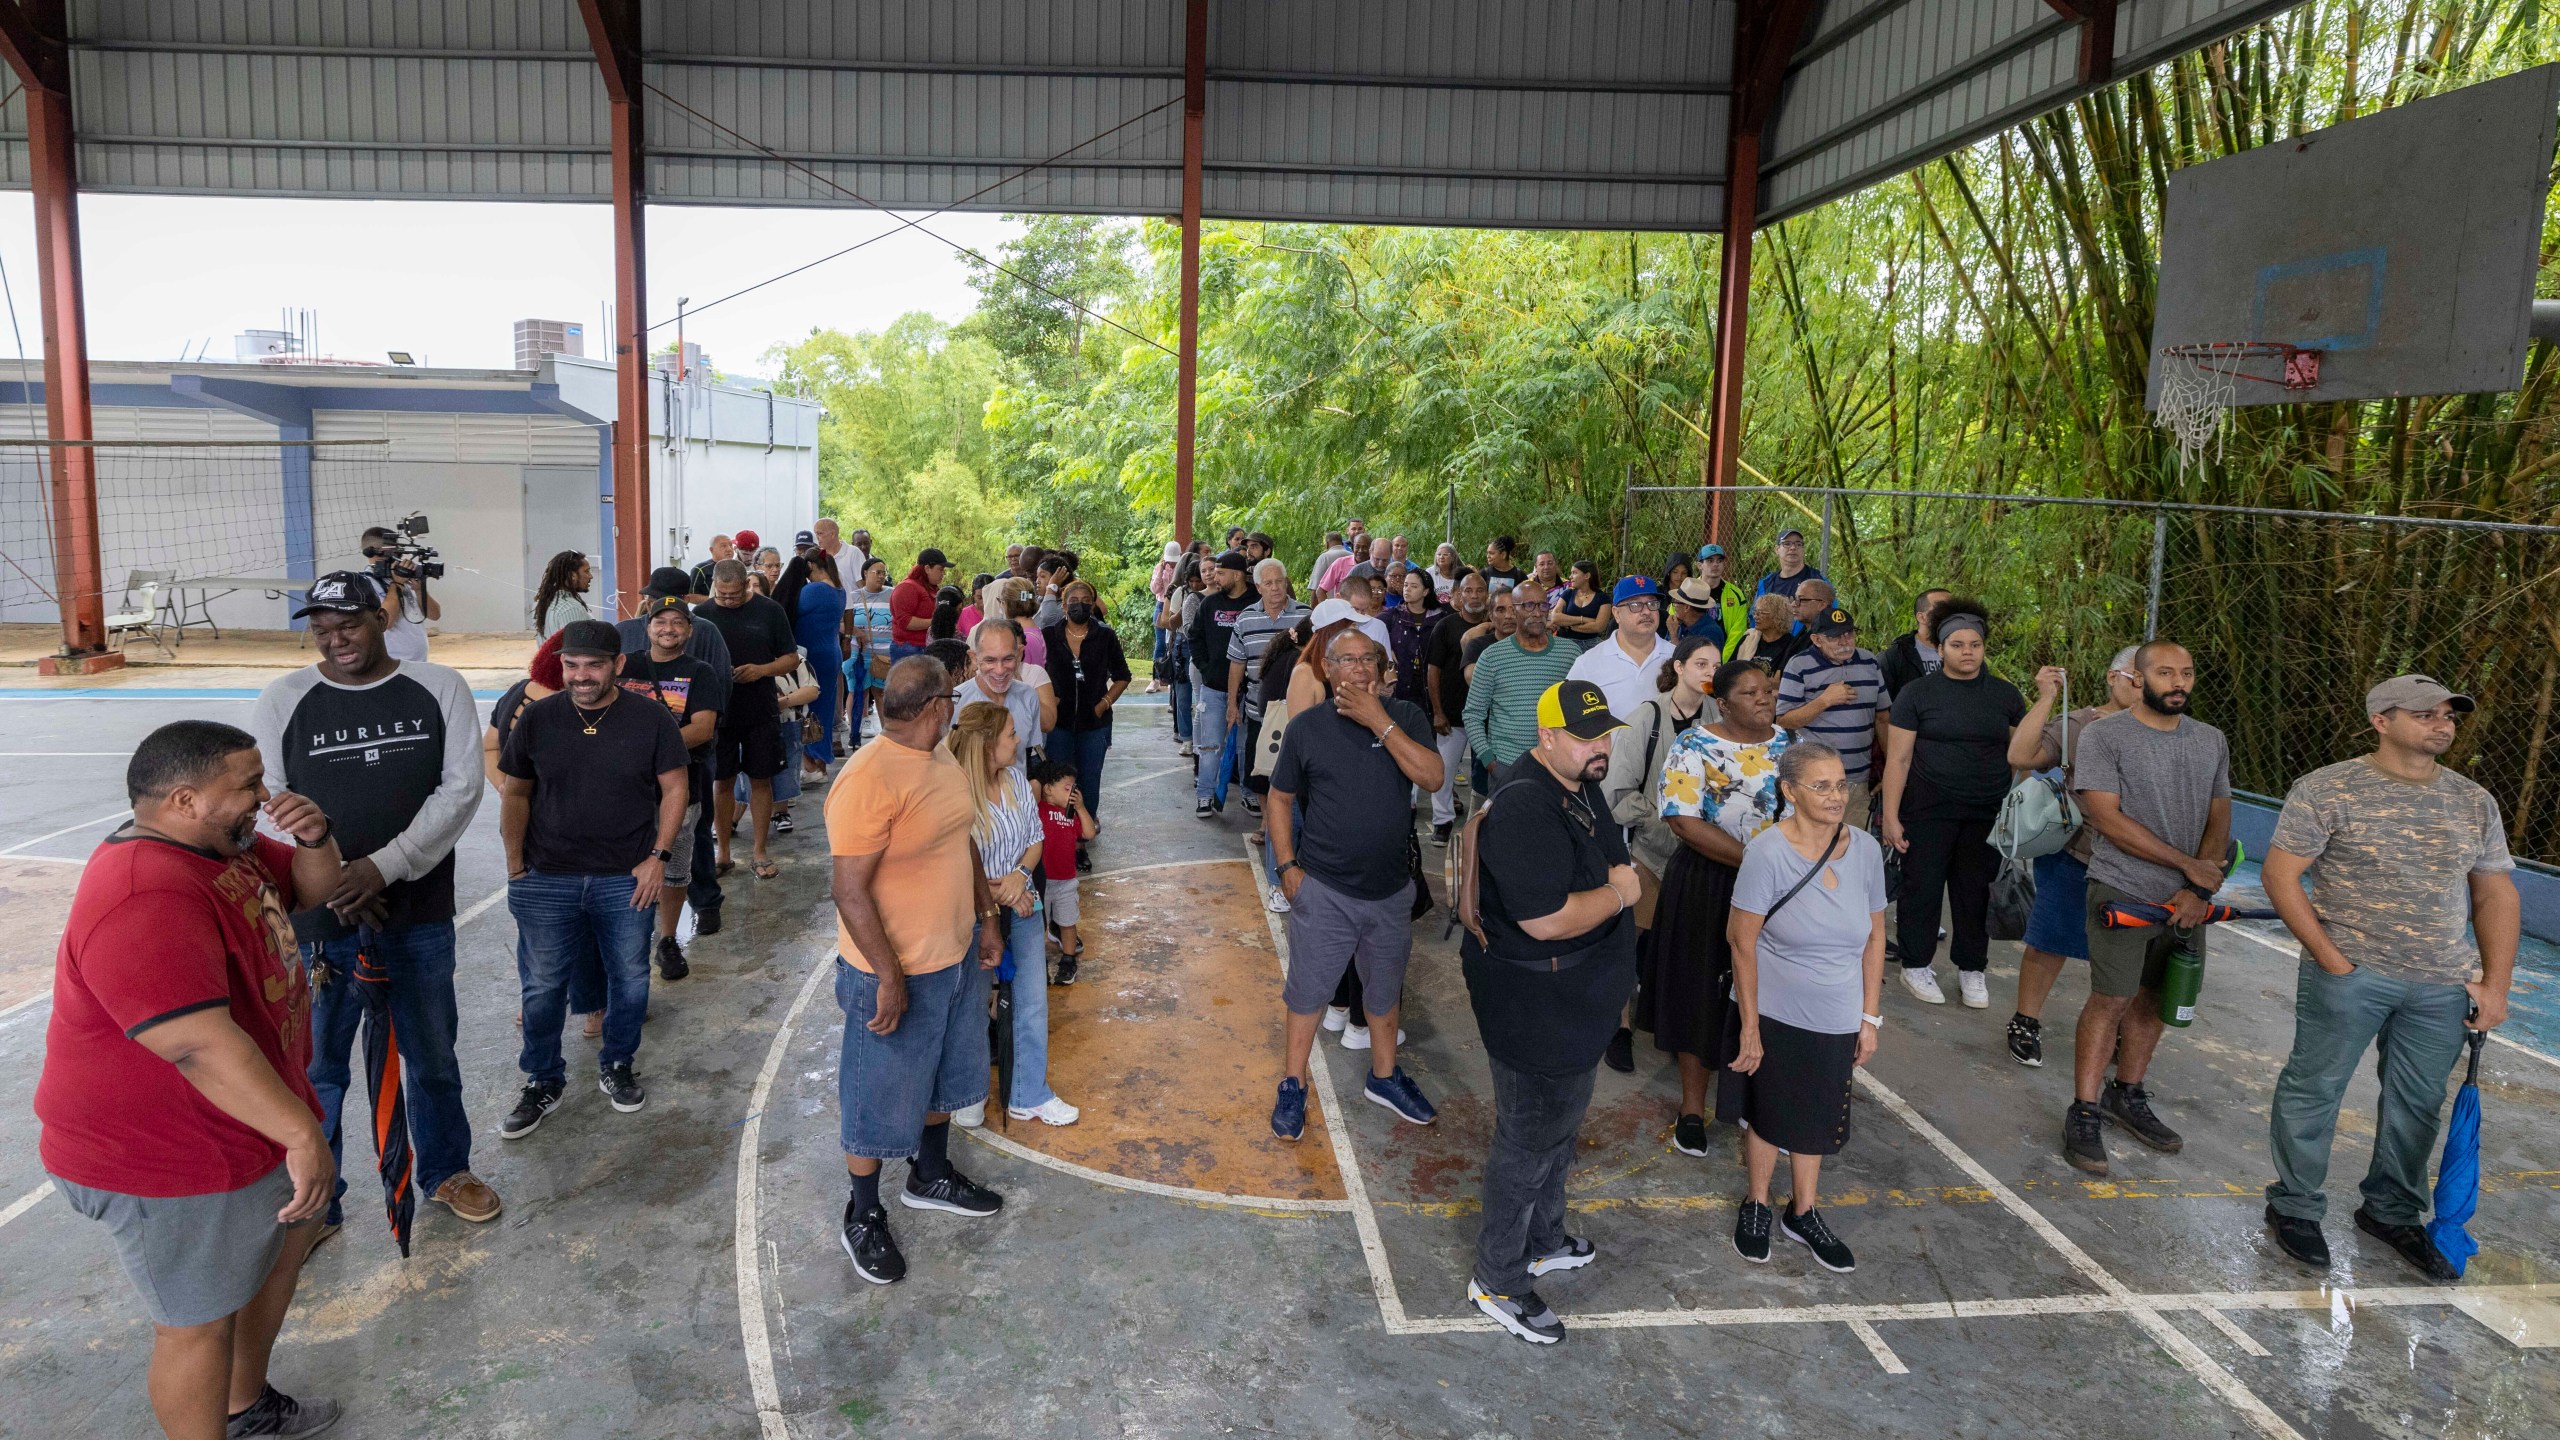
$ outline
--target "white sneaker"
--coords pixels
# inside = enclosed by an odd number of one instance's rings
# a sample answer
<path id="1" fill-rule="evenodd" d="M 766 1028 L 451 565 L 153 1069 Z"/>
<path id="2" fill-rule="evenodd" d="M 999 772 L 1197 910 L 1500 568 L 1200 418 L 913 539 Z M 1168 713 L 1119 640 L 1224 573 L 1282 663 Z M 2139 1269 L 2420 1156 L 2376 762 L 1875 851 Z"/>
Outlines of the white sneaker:
<path id="1" fill-rule="evenodd" d="M 982 1101 L 951 1113 L 951 1122 L 964 1129 L 974 1129 L 983 1127 L 985 1115 L 985 1102 Z"/>
<path id="2" fill-rule="evenodd" d="M 1905 989 L 1915 997 L 1928 1004 L 1939 1005 L 1945 1004 L 1946 998 L 1932 969 L 1918 967 L 1904 967 L 1901 972 L 1901 979 Z"/>
<path id="3" fill-rule="evenodd" d="M 1959 972 L 1961 1002 L 1966 1008 L 1983 1009 L 1988 1007 L 1989 1000 L 1986 976 L 1979 972 Z"/>
<path id="4" fill-rule="evenodd" d="M 1349 1025 L 1345 1030 L 1341 1048 L 1356 1051 L 1366 1051 L 1372 1048 L 1370 1030 L 1366 1025 Z M 1399 1027 L 1396 1043 L 1400 1046 L 1405 1042 L 1405 1032 Z"/>
<path id="5" fill-rule="evenodd" d="M 1193 742 L 1186 740 L 1181 742 L 1178 747 L 1178 755 L 1187 758 L 1196 758 L 1198 753 Z"/>
<path id="6" fill-rule="evenodd" d="M 1279 914 L 1291 914 L 1292 906 L 1284 890 L 1275 884 L 1269 891 L 1266 900 L 1266 909 L 1272 913 Z"/>
<path id="7" fill-rule="evenodd" d="M 1321 1024 L 1324 1031 L 1341 1032 L 1346 1029 L 1349 1019 L 1349 1011 L 1347 1006 L 1329 1006 L 1324 1010 Z"/>
<path id="8" fill-rule="evenodd" d="M 1078 1108 L 1053 1095 L 1050 1099 L 1033 1108 L 1007 1107 L 1010 1118 L 1021 1120 L 1036 1120 L 1052 1126 L 1068 1126 L 1076 1123 L 1081 1116 Z"/>

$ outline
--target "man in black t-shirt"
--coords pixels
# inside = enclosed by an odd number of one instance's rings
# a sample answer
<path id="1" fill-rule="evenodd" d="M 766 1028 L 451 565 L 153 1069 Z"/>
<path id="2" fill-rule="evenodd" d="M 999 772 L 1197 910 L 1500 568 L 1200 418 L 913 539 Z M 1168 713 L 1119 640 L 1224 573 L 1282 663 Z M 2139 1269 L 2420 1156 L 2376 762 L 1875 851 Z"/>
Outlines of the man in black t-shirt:
<path id="1" fill-rule="evenodd" d="M 749 779 L 753 869 L 758 878 L 771 879 L 778 871 L 766 852 L 773 809 L 773 779 L 790 759 L 784 743 L 776 679 L 801 663 L 792 624 L 779 603 L 748 592 L 745 566 L 733 559 L 714 566 L 711 601 L 696 608 L 696 617 L 721 631 L 733 665 L 730 692 L 715 736 L 712 773 L 720 866 L 729 866 L 737 816 L 733 779 L 742 773 Z"/>
<path id="2" fill-rule="evenodd" d="M 1533 1277 L 1589 1264 L 1597 1254 L 1590 1242 L 1566 1233 L 1564 1189 L 1598 1064 L 1634 986 L 1636 873 L 1601 791 L 1613 734 L 1623 728 L 1597 685 L 1569 679 L 1549 689 L 1538 701 L 1538 743 L 1504 777 L 1475 832 L 1480 936 L 1471 928 L 1461 943 L 1462 969 L 1493 1078 L 1495 1134 L 1483 1177 L 1483 1218 L 1468 1295 L 1477 1308 L 1523 1340 L 1548 1345 L 1563 1339 L 1564 1324 L 1531 1288 Z"/>
<path id="3" fill-rule="evenodd" d="M 697 939 L 717 934 L 722 927 L 723 893 L 717 875 L 717 848 L 712 825 L 712 808 L 707 801 L 693 823 L 685 895 L 695 910 Z M 722 632 L 712 624 L 692 625 L 685 654 L 707 666 L 712 684 L 705 705 L 716 712 L 726 713 L 733 664 Z M 696 603 L 708 600 L 711 572 L 718 561 L 706 561 L 692 578 L 676 567 L 659 567 L 650 575 L 642 605 L 661 596 L 679 596 Z M 646 620 L 636 615 L 616 622 L 628 667 L 651 648 Z M 723 548 L 728 537 L 715 537 L 715 552 Z"/>
<path id="4" fill-rule="evenodd" d="M 1195 817 L 1206 819 L 1223 808 L 1230 760 L 1224 752 L 1234 706 L 1227 691 L 1230 674 L 1229 645 L 1237 618 L 1256 603 L 1250 584 L 1249 565 L 1240 552 L 1229 551 L 1203 567 L 1204 588 L 1187 634 L 1194 674 L 1193 740 L 1200 756 L 1195 771 Z"/>
<path id="5" fill-rule="evenodd" d="M 1433 793 L 1432 818 L 1435 844 L 1446 846 L 1458 813 L 1457 792 L 1463 763 L 1471 754 L 1464 718 L 1468 687 L 1464 650 L 1466 633 L 1487 621 L 1489 596 L 1482 572 L 1465 568 L 1451 588 L 1450 601 L 1453 613 L 1441 619 L 1431 630 L 1423 652 L 1433 727 L 1446 774 L 1442 787 Z"/>
<path id="6" fill-rule="evenodd" d="M 471 1170 L 471 1139 L 456 1048 L 454 848 L 476 814 L 482 794 L 476 709 L 468 684 L 454 669 L 422 660 L 401 662 L 388 655 L 382 593 L 368 574 L 342 571 L 318 577 L 294 618 L 307 620 L 317 663 L 272 681 L 261 693 L 252 719 L 269 790 L 304 794 L 326 814 L 347 867 L 335 891 L 292 918 L 306 966 L 314 976 L 309 1074 L 335 1154 L 343 1154 L 341 1112 L 351 1081 L 351 1054 L 366 1004 L 353 978 L 359 952 L 369 952 L 387 974 L 390 1013 L 401 1038 L 418 1190 L 468 1221 L 486 1223 L 501 1213 L 500 1197 Z M 341 1223 L 342 1177 L 325 1219 Z"/>
<path id="7" fill-rule="evenodd" d="M 661 978 L 672 982 L 686 977 L 690 969 L 676 935 L 696 850 L 691 838 L 709 793 L 711 749 L 718 720 L 718 691 L 709 667 L 686 653 L 696 622 L 682 596 L 655 596 L 643 602 L 639 616 L 647 628 L 651 648 L 644 656 L 624 656 L 620 687 L 662 705 L 678 722 L 688 756 L 688 802 L 682 826 L 657 904 L 658 919 L 655 952 Z"/>
<path id="8" fill-rule="evenodd" d="M 1369 1024 L 1372 1072 L 1364 1095 L 1412 1124 L 1431 1124 L 1437 1113 L 1395 1061 L 1403 975 L 1411 950 L 1413 883 L 1407 848 L 1412 840 L 1409 786 L 1437 789 L 1445 775 L 1421 707 L 1395 698 L 1386 679 L 1390 648 L 1382 621 L 1362 618 L 1330 639 L 1324 661 L 1333 698 L 1291 718 L 1270 777 L 1266 840 L 1287 905 L 1290 963 L 1285 985 L 1286 1065 L 1271 1122 L 1276 1136 L 1294 1142 L 1304 1133 L 1306 1069 L 1319 1020 L 1349 966 L 1358 965 Z"/>
<path id="9" fill-rule="evenodd" d="M 560 654 L 565 690 L 527 706 L 509 736 L 498 766 L 504 779 L 501 830 L 509 877 L 508 904 L 521 938 L 523 1044 L 519 1064 L 528 1077 L 518 1103 L 501 1124 L 502 1138 L 520 1139 L 561 1103 L 566 1079 L 560 1044 L 570 970 L 583 953 L 600 957 L 607 988 L 598 1088 L 625 1114 L 642 1109 L 646 1096 L 632 1072 L 648 1002 L 650 942 L 657 905 L 687 805 L 689 763 L 680 727 L 664 705 L 625 695 L 617 681 L 625 659 L 613 624 L 583 619 L 563 628 Z"/>

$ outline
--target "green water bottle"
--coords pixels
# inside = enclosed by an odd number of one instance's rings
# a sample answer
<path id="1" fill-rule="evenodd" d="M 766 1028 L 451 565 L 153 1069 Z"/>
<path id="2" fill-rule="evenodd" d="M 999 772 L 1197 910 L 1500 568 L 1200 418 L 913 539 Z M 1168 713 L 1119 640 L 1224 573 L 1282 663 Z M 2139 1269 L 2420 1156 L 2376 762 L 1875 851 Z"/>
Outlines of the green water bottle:
<path id="1" fill-rule="evenodd" d="M 2160 989 L 2160 1016 L 2165 1025 L 2186 1028 L 2194 1019 L 2201 986 L 2203 960 L 2198 948 L 2200 930 L 2175 931 L 2175 944 L 2166 958 Z"/>

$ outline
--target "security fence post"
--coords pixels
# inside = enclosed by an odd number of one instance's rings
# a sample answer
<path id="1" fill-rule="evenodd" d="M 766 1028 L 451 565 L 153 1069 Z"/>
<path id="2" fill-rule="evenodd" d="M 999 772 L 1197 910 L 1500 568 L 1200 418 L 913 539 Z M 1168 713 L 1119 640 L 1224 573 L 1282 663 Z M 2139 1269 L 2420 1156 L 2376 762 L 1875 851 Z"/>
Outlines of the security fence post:
<path id="1" fill-rule="evenodd" d="M 2155 515 L 2148 581 L 2148 594 L 2144 638 L 2146 642 L 2156 637 L 2158 628 L 2164 568 L 2167 521 L 2167 511 L 2156 511 Z"/>

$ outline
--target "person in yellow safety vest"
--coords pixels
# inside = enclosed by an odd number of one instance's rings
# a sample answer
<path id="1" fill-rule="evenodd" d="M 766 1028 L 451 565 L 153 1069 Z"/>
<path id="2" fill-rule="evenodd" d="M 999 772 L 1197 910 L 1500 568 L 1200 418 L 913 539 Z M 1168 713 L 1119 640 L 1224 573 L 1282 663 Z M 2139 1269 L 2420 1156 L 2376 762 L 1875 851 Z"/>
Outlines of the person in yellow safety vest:
<path id="1" fill-rule="evenodd" d="M 1748 591 L 1726 579 L 1730 561 L 1722 546 L 1710 543 L 1702 546 L 1696 551 L 1699 573 L 1685 580 L 1672 594 L 1680 623 L 1675 638 L 1701 630 L 1715 638 L 1721 655 L 1729 659 L 1750 625 Z"/>

